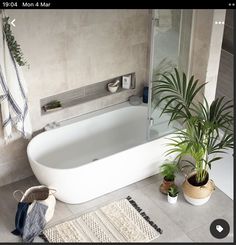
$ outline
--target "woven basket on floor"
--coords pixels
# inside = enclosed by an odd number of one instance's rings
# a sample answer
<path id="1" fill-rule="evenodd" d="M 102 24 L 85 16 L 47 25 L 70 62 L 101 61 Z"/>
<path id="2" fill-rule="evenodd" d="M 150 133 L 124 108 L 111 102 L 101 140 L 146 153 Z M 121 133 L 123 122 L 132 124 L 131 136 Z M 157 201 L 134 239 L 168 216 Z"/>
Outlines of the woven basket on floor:
<path id="1" fill-rule="evenodd" d="M 13 192 L 13 196 L 16 201 L 21 202 L 31 203 L 30 207 L 29 205 L 28 213 L 31 210 L 36 202 L 39 202 L 47 206 L 48 207 L 46 212 L 45 214 L 45 218 L 46 222 L 49 222 L 52 218 L 54 213 L 56 202 L 56 200 L 53 194 L 54 192 L 55 194 L 55 190 L 42 185 L 38 186 L 34 186 L 29 188 L 24 192 L 20 190 L 17 190 Z M 19 196 L 20 193 L 20 198 Z"/>

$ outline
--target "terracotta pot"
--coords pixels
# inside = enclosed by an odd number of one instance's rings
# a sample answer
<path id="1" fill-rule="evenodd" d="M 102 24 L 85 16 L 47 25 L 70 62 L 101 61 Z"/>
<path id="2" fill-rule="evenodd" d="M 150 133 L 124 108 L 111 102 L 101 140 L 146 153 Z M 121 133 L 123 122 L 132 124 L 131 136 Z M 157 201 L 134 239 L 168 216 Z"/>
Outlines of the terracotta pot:
<path id="1" fill-rule="evenodd" d="M 215 184 L 214 184 L 213 180 L 212 180 L 208 178 L 207 183 L 201 186 L 195 186 L 189 183 L 189 181 L 188 181 L 190 177 L 196 174 L 197 173 L 192 173 L 184 182 L 182 186 L 183 189 L 183 193 L 186 200 L 193 205 L 201 205 L 205 203 L 209 200 L 212 193 L 215 188 Z"/>
<path id="2" fill-rule="evenodd" d="M 167 194 L 168 192 L 168 190 L 170 187 L 171 186 L 174 184 L 174 180 L 172 181 L 168 181 L 164 178 L 163 177 L 163 182 L 160 186 L 160 190 L 163 194 Z"/>

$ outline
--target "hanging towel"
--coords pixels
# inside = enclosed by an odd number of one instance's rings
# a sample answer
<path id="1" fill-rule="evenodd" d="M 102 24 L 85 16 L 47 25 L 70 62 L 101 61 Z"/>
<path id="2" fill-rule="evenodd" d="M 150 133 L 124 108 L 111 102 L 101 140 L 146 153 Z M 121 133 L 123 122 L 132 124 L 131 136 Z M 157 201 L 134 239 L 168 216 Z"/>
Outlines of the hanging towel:
<path id="1" fill-rule="evenodd" d="M 18 236 L 22 236 L 25 223 L 25 222 L 27 215 L 28 209 L 30 204 L 28 203 L 23 202 L 19 202 L 18 205 L 16 214 L 15 219 L 15 230 L 12 231 L 13 234 Z"/>
<path id="2" fill-rule="evenodd" d="M 43 230 L 46 224 L 45 215 L 46 211 L 48 208 L 47 206 L 39 202 L 35 201 L 34 206 L 32 202 L 32 204 L 33 206 L 29 213 L 28 213 L 26 218 L 25 223 L 23 230 L 23 234 L 22 239 L 23 237 L 23 242 L 33 242 L 34 238 L 40 234 Z"/>
<path id="3" fill-rule="evenodd" d="M 5 142 L 8 142 L 12 137 L 13 131 L 13 127 L 25 138 L 30 138 L 32 134 L 32 129 L 29 115 L 27 99 L 27 92 L 26 85 L 21 68 L 15 60 L 9 50 L 3 30 L 3 25 L 2 16 L 0 16 L 0 100 L 2 119 L 2 125 L 4 136 Z"/>

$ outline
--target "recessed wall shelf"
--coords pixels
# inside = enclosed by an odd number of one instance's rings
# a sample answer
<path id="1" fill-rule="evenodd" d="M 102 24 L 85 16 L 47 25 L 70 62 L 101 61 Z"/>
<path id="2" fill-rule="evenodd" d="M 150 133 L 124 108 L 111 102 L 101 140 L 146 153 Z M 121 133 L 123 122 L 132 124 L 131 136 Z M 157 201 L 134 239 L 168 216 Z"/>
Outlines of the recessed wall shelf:
<path id="1" fill-rule="evenodd" d="M 49 114 L 54 112 L 54 110 L 44 111 L 43 107 L 50 102 L 55 100 L 60 101 L 61 105 L 61 109 L 67 108 L 73 106 L 87 102 L 106 96 L 112 95 L 126 91 L 131 89 L 135 89 L 136 81 L 135 73 L 128 73 L 130 74 L 125 74 L 121 76 L 112 78 L 104 81 L 85 86 L 55 95 L 41 99 L 40 102 L 41 111 L 41 115 Z M 114 93 L 109 92 L 107 88 L 108 83 L 117 81 L 119 78 L 120 82 L 120 86 L 117 91 Z M 124 89 L 121 87 L 122 85 L 122 77 L 127 75 L 131 75 L 131 85 L 130 89 Z"/>

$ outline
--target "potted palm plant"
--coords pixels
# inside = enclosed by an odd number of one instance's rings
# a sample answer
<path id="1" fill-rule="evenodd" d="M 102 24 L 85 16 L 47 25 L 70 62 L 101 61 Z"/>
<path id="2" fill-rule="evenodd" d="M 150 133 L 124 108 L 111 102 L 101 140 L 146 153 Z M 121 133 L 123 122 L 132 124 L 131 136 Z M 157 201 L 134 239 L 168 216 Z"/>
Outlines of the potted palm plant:
<path id="1" fill-rule="evenodd" d="M 164 163 L 160 166 L 160 172 L 163 176 L 163 181 L 161 185 L 160 186 L 160 190 L 163 194 L 167 194 L 168 192 L 169 187 L 173 185 L 174 184 L 175 176 L 176 172 L 178 171 L 178 167 L 177 167 L 176 163 L 170 163 L 172 162 L 166 163 L 168 162 Z"/>
<path id="2" fill-rule="evenodd" d="M 177 202 L 178 195 L 179 191 L 177 186 L 175 185 L 171 185 L 173 186 L 170 186 L 168 190 L 168 194 L 167 199 L 169 203 L 174 204 Z"/>
<path id="3" fill-rule="evenodd" d="M 188 81 L 185 73 L 180 74 L 175 67 L 174 72 L 167 74 L 160 74 L 159 79 L 153 82 L 153 95 L 158 97 L 156 105 L 161 107 L 162 113 L 166 113 L 170 114 L 170 118 L 169 123 L 177 120 L 183 125 L 183 129 L 179 129 L 173 138 L 171 138 L 170 148 L 167 152 L 167 154 L 175 153 L 179 162 L 186 156 L 190 156 L 192 160 L 184 160 L 189 164 L 193 166 L 193 170 L 191 174 L 187 176 L 182 186 L 185 199 L 193 205 L 201 205 L 208 201 L 214 188 L 214 183 L 209 177 L 209 173 L 212 163 L 222 158 L 219 154 L 225 153 L 228 148 L 233 148 L 233 134 L 232 130 L 233 122 L 232 110 L 233 106 L 230 101 L 225 101 L 224 97 L 215 99 L 210 105 L 203 95 L 203 101 L 196 100 L 196 96 L 199 94 L 206 83 L 199 84 L 198 80 L 195 80 L 193 75 Z"/>

